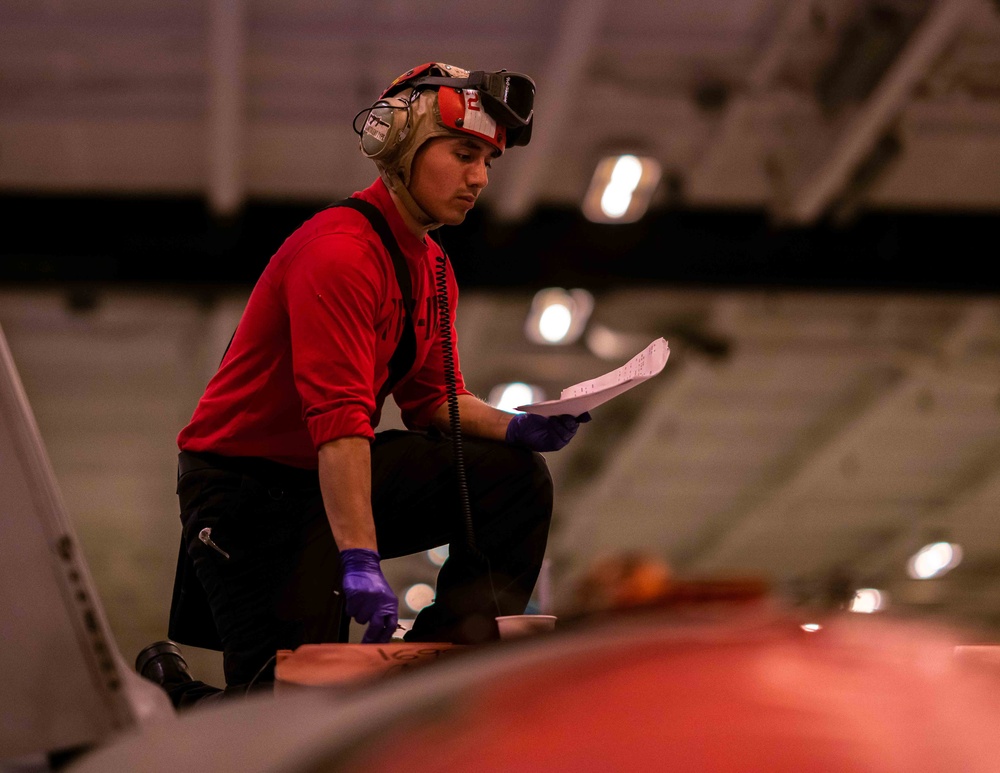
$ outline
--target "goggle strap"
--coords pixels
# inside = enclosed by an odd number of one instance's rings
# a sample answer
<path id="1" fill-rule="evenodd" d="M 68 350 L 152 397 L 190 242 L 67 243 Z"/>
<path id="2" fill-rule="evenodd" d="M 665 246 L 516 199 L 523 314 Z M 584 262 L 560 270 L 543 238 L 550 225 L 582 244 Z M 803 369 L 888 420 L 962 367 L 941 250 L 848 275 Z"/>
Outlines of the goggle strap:
<path id="1" fill-rule="evenodd" d="M 415 89 L 428 86 L 448 87 L 458 89 L 473 89 L 488 93 L 488 89 L 482 88 L 488 81 L 487 75 L 506 77 L 518 77 L 530 81 L 527 77 L 514 73 L 507 73 L 503 71 L 496 73 L 487 73 L 483 71 L 472 71 L 467 78 L 458 78 L 446 76 L 429 76 L 421 77 L 399 84 L 400 87 L 411 87 Z"/>
<path id="2" fill-rule="evenodd" d="M 459 90 L 467 88 L 478 88 L 471 83 L 472 78 L 461 78 L 433 76 L 428 76 L 415 79 L 399 85 L 406 87 L 411 87 L 415 89 L 423 88 L 431 86 L 453 88 Z"/>

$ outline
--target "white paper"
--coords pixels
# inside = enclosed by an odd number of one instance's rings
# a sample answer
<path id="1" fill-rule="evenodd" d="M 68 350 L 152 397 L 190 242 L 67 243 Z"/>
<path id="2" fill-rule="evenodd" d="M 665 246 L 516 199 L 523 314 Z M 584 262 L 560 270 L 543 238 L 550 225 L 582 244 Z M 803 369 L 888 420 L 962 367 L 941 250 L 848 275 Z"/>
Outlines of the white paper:
<path id="1" fill-rule="evenodd" d="M 577 416 L 611 399 L 656 375 L 662 371 L 669 356 L 668 342 L 662 338 L 658 338 L 623 366 L 599 377 L 573 385 L 562 390 L 559 399 L 518 406 L 516 410 L 547 416 L 567 414 Z"/>

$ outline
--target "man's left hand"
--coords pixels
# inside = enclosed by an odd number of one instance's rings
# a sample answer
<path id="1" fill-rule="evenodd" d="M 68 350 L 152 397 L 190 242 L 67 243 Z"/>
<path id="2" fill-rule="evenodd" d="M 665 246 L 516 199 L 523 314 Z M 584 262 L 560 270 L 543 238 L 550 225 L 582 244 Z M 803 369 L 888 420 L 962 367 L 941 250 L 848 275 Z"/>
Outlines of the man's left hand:
<path id="1" fill-rule="evenodd" d="M 580 424 L 592 420 L 588 411 L 578 416 L 566 415 L 548 416 L 526 413 L 515 414 L 508 424 L 506 432 L 506 443 L 522 445 L 537 451 L 555 451 L 564 447 L 575 436 Z"/>

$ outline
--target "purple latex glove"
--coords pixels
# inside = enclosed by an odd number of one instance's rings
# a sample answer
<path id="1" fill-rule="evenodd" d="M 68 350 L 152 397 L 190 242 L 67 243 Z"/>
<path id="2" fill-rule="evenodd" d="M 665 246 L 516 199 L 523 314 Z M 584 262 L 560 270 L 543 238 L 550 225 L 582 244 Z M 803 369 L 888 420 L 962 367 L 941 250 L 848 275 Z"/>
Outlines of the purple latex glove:
<path id="1" fill-rule="evenodd" d="M 581 423 L 589 422 L 591 417 L 588 411 L 579 416 L 561 415 L 550 417 L 527 413 L 515 414 L 508 425 L 506 432 L 506 443 L 522 445 L 537 451 L 555 451 L 564 447 L 575 435 Z"/>
<path id="2" fill-rule="evenodd" d="M 384 643 L 390 640 L 397 627 L 398 619 L 398 600 L 380 570 L 380 556 L 376 551 L 360 548 L 341 550 L 342 574 L 342 583 L 345 596 L 345 610 L 350 617 L 362 624 L 368 623 L 368 627 L 362 639 L 362 643 Z"/>

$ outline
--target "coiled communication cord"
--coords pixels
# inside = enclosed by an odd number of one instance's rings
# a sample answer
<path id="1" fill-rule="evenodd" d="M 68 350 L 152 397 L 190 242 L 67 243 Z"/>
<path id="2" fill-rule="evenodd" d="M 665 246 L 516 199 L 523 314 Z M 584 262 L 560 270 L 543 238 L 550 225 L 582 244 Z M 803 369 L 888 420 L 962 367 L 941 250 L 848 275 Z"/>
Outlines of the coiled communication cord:
<path id="1" fill-rule="evenodd" d="M 437 269 L 435 273 L 436 294 L 438 310 L 448 407 L 450 433 L 452 444 L 454 465 L 456 472 L 460 504 L 465 530 L 465 546 L 474 559 L 485 565 L 492 595 L 498 617 L 502 614 L 493 581 L 491 566 L 488 557 L 479 550 L 474 530 L 467 480 L 457 392 L 457 380 L 454 351 L 452 343 L 450 310 L 448 302 L 446 265 L 448 258 L 439 237 L 440 254 L 437 258 Z"/>

